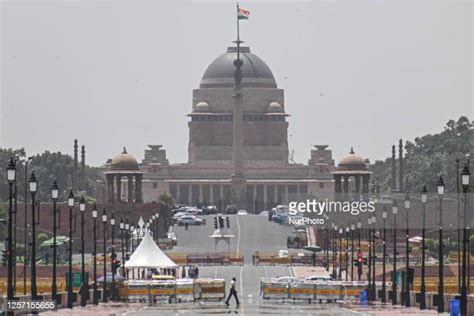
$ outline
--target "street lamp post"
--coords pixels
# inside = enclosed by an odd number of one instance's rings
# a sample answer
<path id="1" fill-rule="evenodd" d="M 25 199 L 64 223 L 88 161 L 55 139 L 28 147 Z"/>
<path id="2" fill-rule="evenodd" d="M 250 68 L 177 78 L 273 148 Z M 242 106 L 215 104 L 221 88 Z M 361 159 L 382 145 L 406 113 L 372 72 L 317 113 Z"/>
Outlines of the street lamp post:
<path id="1" fill-rule="evenodd" d="M 371 270 L 373 269 L 372 264 L 372 254 L 371 235 L 371 229 L 372 219 L 370 216 L 368 219 L 368 259 L 368 274 L 367 278 L 368 282 L 368 300 L 372 302 L 372 288 L 371 290 L 372 284 L 371 279 L 372 275 Z"/>
<path id="2" fill-rule="evenodd" d="M 460 197 L 460 186 L 459 179 L 460 181 L 459 170 L 459 166 L 460 160 L 461 159 L 457 158 L 455 159 L 456 165 L 456 182 L 457 204 L 457 242 L 458 242 L 457 246 L 457 250 L 458 272 L 458 283 L 459 293 L 461 293 L 461 286 L 462 288 L 461 279 L 462 273 L 461 268 L 462 270 L 461 264 L 462 266 L 461 259 L 461 230 L 460 225 L 461 227 L 461 222 Z"/>
<path id="3" fill-rule="evenodd" d="M 73 209 L 75 201 L 74 195 L 72 189 L 71 189 L 69 193 L 67 201 L 69 208 L 69 250 L 68 248 L 69 254 L 68 267 L 69 267 L 68 271 L 67 294 L 67 307 L 69 308 L 73 308 L 73 288 L 72 284 L 73 280 L 72 275 L 72 249 L 73 217 Z"/>
<path id="4" fill-rule="evenodd" d="M 397 277 L 396 273 L 397 273 L 396 267 L 397 255 L 396 245 L 397 237 L 396 239 L 397 221 L 398 205 L 397 200 L 394 200 L 392 206 L 392 211 L 394 220 L 393 235 L 393 262 L 392 283 L 392 305 L 398 304 L 397 303 Z"/>
<path id="5" fill-rule="evenodd" d="M 126 217 L 124 228 L 125 236 L 124 235 L 125 241 L 125 258 L 127 261 L 129 257 L 128 256 L 129 248 L 128 239 L 130 226 L 128 217 Z M 128 271 L 125 267 L 125 262 L 123 262 L 124 270 L 124 275 L 128 280 Z"/>
<path id="6" fill-rule="evenodd" d="M 349 234 L 350 228 L 349 226 L 345 228 L 346 234 L 346 239 L 345 256 L 345 276 L 345 280 L 348 281 L 348 265 L 349 247 Z"/>
<path id="7" fill-rule="evenodd" d="M 376 217 L 374 216 L 372 216 L 372 226 L 373 224 L 372 231 L 372 258 L 373 262 L 372 269 L 372 297 L 375 302 L 376 299 L 376 286 L 375 277 L 376 257 L 376 248 L 375 235 L 375 231 Z"/>
<path id="8" fill-rule="evenodd" d="M 338 279 L 341 280 L 342 280 L 342 257 L 343 259 L 342 252 L 342 239 L 343 229 L 341 228 L 339 228 L 339 264 Z"/>
<path id="9" fill-rule="evenodd" d="M 386 303 L 386 228 L 387 210 L 385 206 L 382 213 L 383 227 L 383 239 L 382 243 L 383 247 L 382 272 L 382 292 L 381 301 L 382 303 Z"/>
<path id="10" fill-rule="evenodd" d="M 122 275 L 125 276 L 125 262 L 124 243 L 124 236 L 125 224 L 122 218 L 120 218 L 119 228 L 121 233 L 121 242 L 122 266 Z"/>
<path id="11" fill-rule="evenodd" d="M 426 309 L 426 297 L 425 274 L 425 222 L 425 218 L 426 206 L 428 198 L 428 196 L 426 186 L 423 186 L 422 192 L 421 192 L 422 214 L 422 261 L 421 276 L 420 299 L 420 309 Z"/>
<path id="12" fill-rule="evenodd" d="M 132 222 L 130 225 L 130 253 L 132 253 L 134 249 L 134 238 L 135 226 Z M 136 277 L 135 276 L 135 271 L 136 270 L 132 269 L 132 278 Z"/>
<path id="13" fill-rule="evenodd" d="M 102 299 L 103 303 L 107 303 L 107 276 L 106 278 L 107 270 L 107 264 L 106 266 L 107 260 L 106 250 L 107 230 L 107 216 L 106 211 L 104 208 L 102 213 L 103 233 L 103 279 L 104 277 L 103 288 Z"/>
<path id="14" fill-rule="evenodd" d="M 112 211 L 110 220 L 111 230 L 111 238 L 112 242 L 111 251 L 111 283 L 111 300 L 114 301 L 116 300 L 115 275 L 115 256 L 116 258 L 114 241 L 115 235 L 115 221 L 114 212 Z"/>
<path id="15" fill-rule="evenodd" d="M 7 236 L 8 240 L 7 249 L 8 255 L 7 259 L 8 271 L 7 284 L 8 282 L 7 291 L 7 300 L 14 300 L 13 273 L 13 238 L 12 234 L 13 226 L 13 185 L 16 181 L 16 165 L 15 161 L 12 156 L 7 167 L 7 178 L 9 185 L 9 206 L 8 225 L 8 229 Z M 17 199 L 17 197 L 14 198 Z"/>
<path id="16" fill-rule="evenodd" d="M 81 195 L 80 204 L 79 202 L 81 217 L 81 305 L 82 307 L 86 306 L 86 294 L 88 290 L 87 282 L 85 282 L 85 271 L 84 242 L 85 237 L 84 234 L 84 215 L 86 208 L 86 202 L 83 195 L 82 197 Z"/>
<path id="17" fill-rule="evenodd" d="M 355 225 L 353 224 L 351 224 L 351 281 L 354 281 L 354 274 L 353 276 L 354 268 L 354 237 Z"/>
<path id="18" fill-rule="evenodd" d="M 437 186 L 437 190 L 439 201 L 439 247 L 438 245 L 439 256 L 438 275 L 439 273 L 438 294 L 438 303 L 437 307 L 438 313 L 444 313 L 444 273 L 443 242 L 443 231 L 442 227 L 443 223 L 442 218 L 442 198 L 444 194 L 445 187 L 443 179 L 441 174 L 438 179 Z"/>
<path id="19" fill-rule="evenodd" d="M 361 235 L 362 223 L 360 221 L 357 223 L 358 233 L 358 253 L 362 252 L 361 251 Z M 358 280 L 361 281 L 362 272 L 362 268 L 358 268 Z M 360 262 L 359 264 L 361 265 L 360 267 L 362 267 L 362 266 Z"/>
<path id="20" fill-rule="evenodd" d="M 336 256 L 337 238 L 337 234 L 338 230 L 337 225 L 334 225 L 333 238 L 333 250 L 332 254 L 333 260 L 333 273 L 332 273 L 334 278 L 338 277 L 337 276 L 336 269 Z"/>
<path id="21" fill-rule="evenodd" d="M 56 240 L 57 236 L 57 229 L 59 226 L 57 223 L 57 202 L 59 195 L 59 190 L 58 185 L 56 180 L 54 180 L 51 190 L 51 194 L 53 202 L 53 263 L 52 286 L 52 298 L 53 302 L 57 302 L 57 244 Z"/>
<path id="22" fill-rule="evenodd" d="M 38 182 L 33 171 L 29 180 L 29 188 L 32 198 L 32 222 L 31 241 L 32 239 L 31 246 L 31 299 L 36 301 L 37 297 L 36 273 L 36 230 L 35 207 L 35 197 L 37 190 Z"/>
<path id="23" fill-rule="evenodd" d="M 93 264 L 93 276 L 94 280 L 93 287 L 93 303 L 94 305 L 98 305 L 98 301 L 97 282 L 97 240 L 96 242 L 97 234 L 97 221 L 98 213 L 96 205 L 94 204 L 92 211 L 93 225 L 93 255 L 94 259 Z"/>
<path id="24" fill-rule="evenodd" d="M 462 171 L 461 176 L 461 180 L 463 189 L 464 201 L 464 209 L 463 238 L 463 242 L 462 265 L 462 273 L 461 296 L 461 315 L 463 316 L 467 315 L 467 295 L 466 278 L 467 274 L 466 267 L 467 266 L 466 261 L 467 252 L 469 251 L 466 246 L 469 238 L 468 233 L 468 220 L 467 216 L 468 200 L 468 193 L 470 181 L 470 169 L 468 164 L 466 163 Z"/>
<path id="25" fill-rule="evenodd" d="M 26 295 L 26 279 L 27 259 L 27 253 L 28 245 L 27 241 L 28 227 L 28 222 L 27 220 L 28 212 L 28 166 L 29 162 L 34 158 L 32 157 L 28 157 L 28 158 L 25 162 L 25 171 L 24 176 L 25 174 L 24 185 L 24 240 L 23 273 L 23 295 Z"/>
<path id="26" fill-rule="evenodd" d="M 409 275 L 409 222 L 409 210 L 411 205 L 409 193 L 407 192 L 405 197 L 404 204 L 406 212 L 406 255 L 405 288 L 405 307 L 410 307 L 410 296 Z"/>

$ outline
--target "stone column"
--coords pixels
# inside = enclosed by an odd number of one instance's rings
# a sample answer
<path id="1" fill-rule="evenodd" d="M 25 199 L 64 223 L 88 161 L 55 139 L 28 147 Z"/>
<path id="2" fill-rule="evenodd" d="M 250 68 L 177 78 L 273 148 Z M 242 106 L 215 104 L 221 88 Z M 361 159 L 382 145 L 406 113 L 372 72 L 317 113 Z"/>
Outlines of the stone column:
<path id="1" fill-rule="evenodd" d="M 336 175 L 334 176 L 335 180 L 335 193 L 340 193 L 338 194 L 342 193 L 341 180 L 341 175 Z"/>
<path id="2" fill-rule="evenodd" d="M 289 198 L 289 189 L 288 185 L 285 185 L 285 194 L 284 201 L 285 205 L 288 204 Z"/>
<path id="3" fill-rule="evenodd" d="M 363 183 L 362 190 L 362 195 L 364 199 L 364 200 L 368 200 L 369 194 L 369 187 L 370 175 L 364 175 L 362 178 Z"/>
<path id="4" fill-rule="evenodd" d="M 199 203 L 202 204 L 203 202 L 203 186 L 201 183 L 199 186 Z"/>
<path id="5" fill-rule="evenodd" d="M 181 203 L 180 196 L 180 185 L 178 184 L 176 184 L 176 203 Z"/>
<path id="6" fill-rule="evenodd" d="M 253 185 L 252 203 L 252 208 L 254 215 L 256 211 L 257 195 L 257 190 L 256 185 Z"/>
<path id="7" fill-rule="evenodd" d="M 143 203 L 142 187 L 142 183 L 143 175 L 141 174 L 136 174 L 135 177 L 135 203 Z"/>
<path id="8" fill-rule="evenodd" d="M 133 193 L 133 176 L 131 175 L 127 175 L 128 181 L 128 203 L 132 203 L 134 202 Z"/>
<path id="9" fill-rule="evenodd" d="M 116 201 L 120 203 L 121 201 L 122 203 L 121 196 L 121 181 L 122 175 L 118 174 L 116 176 Z"/>
<path id="10" fill-rule="evenodd" d="M 209 195 L 210 202 L 209 200 L 210 205 L 214 205 L 214 185 L 212 184 L 209 185 L 209 191 L 210 189 L 209 193 L 210 197 Z"/>
<path id="11" fill-rule="evenodd" d="M 361 190 L 360 189 L 360 181 L 361 176 L 357 175 L 354 176 L 355 180 L 355 188 L 356 194 L 360 194 Z"/>
<path id="12" fill-rule="evenodd" d="M 344 175 L 343 178 L 343 189 L 342 198 L 343 200 L 347 200 L 349 196 L 349 175 Z"/>
<path id="13" fill-rule="evenodd" d="M 107 202 L 109 203 L 113 203 L 114 201 L 114 175 L 112 174 L 107 174 L 106 178 L 107 180 Z"/>
<path id="14" fill-rule="evenodd" d="M 268 204 L 267 197 L 267 185 L 263 185 L 263 191 L 264 189 L 263 195 L 264 193 L 263 199 L 263 203 L 264 205 L 263 210 L 267 210 L 268 209 L 267 202 Z"/>
<path id="15" fill-rule="evenodd" d="M 192 197 L 193 197 L 192 190 L 193 186 L 190 182 L 189 186 L 188 195 L 189 205 L 192 205 L 193 204 Z"/>
<path id="16" fill-rule="evenodd" d="M 274 201 L 275 207 L 278 202 L 278 185 L 276 182 L 274 185 Z"/>

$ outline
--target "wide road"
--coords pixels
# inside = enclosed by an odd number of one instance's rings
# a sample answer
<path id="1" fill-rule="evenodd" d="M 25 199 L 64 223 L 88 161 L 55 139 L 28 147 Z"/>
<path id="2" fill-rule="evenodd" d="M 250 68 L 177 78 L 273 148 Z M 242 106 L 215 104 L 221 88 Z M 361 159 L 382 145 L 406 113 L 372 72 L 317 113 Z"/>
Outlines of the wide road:
<path id="1" fill-rule="evenodd" d="M 238 294 L 242 304 L 237 308 L 232 298 L 230 307 L 226 307 L 223 302 L 219 302 L 196 304 L 187 303 L 148 307 L 143 308 L 139 311 L 127 313 L 131 315 L 150 315 L 158 313 L 162 315 L 179 315 L 183 314 L 192 315 L 198 314 L 207 315 L 217 315 L 235 313 L 246 315 L 276 314 L 281 315 L 306 314 L 315 315 L 353 315 L 358 313 L 334 305 L 304 304 L 290 304 L 263 300 L 260 295 L 260 278 L 265 277 L 288 276 L 293 275 L 292 268 L 285 266 L 253 266 L 251 262 L 252 253 L 255 249 L 264 252 L 276 252 L 281 249 L 286 249 L 286 240 L 292 231 L 292 227 L 288 227 L 269 222 L 267 216 L 249 215 L 242 216 L 230 215 L 231 232 L 236 236 L 231 240 L 230 251 L 244 255 L 245 264 L 241 266 L 223 266 L 199 267 L 199 277 L 222 278 L 226 280 L 226 286 L 229 286 L 232 277 L 236 277 Z M 178 240 L 178 245 L 171 252 L 181 253 L 198 252 L 215 252 L 214 240 L 208 237 L 214 233 L 214 216 L 207 216 L 206 226 L 190 226 L 186 231 L 184 227 L 174 227 Z M 222 240 L 217 247 L 217 251 L 228 251 L 227 245 Z"/>

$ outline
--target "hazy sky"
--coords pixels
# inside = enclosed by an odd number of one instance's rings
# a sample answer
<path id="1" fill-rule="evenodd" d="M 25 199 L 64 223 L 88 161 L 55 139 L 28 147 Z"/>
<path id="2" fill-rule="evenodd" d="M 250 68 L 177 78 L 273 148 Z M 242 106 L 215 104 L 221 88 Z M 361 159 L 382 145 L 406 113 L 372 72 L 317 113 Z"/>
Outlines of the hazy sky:
<path id="1" fill-rule="evenodd" d="M 187 162 L 188 119 L 185 115 L 191 111 L 192 89 L 198 87 L 200 79 L 209 63 L 226 49 L 235 38 L 235 3 L 228 1 L 1 1 L 1 112 L 0 147 L 25 147 L 29 154 L 50 150 L 71 153 L 74 137 L 86 145 L 88 164 L 99 165 L 121 151 L 123 146 L 141 160 L 147 144 L 163 144 L 171 162 Z M 448 119 L 466 115 L 473 119 L 472 79 L 473 1 L 329 1 L 242 1 L 241 5 L 251 12 L 250 20 L 241 22 L 242 38 L 272 69 L 279 87 L 285 89 L 286 109 L 290 115 L 289 144 L 297 162 L 307 162 L 312 144 L 330 144 L 336 160 L 353 146 L 357 152 L 373 160 L 389 156 L 392 144 L 400 138 L 407 139 L 440 131 Z"/>

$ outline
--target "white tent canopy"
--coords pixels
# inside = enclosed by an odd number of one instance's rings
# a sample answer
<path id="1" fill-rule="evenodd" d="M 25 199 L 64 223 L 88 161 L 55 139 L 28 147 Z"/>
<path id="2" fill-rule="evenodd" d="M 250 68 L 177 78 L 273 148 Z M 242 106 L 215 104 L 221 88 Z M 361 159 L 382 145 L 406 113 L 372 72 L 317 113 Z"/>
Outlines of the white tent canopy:
<path id="1" fill-rule="evenodd" d="M 153 240 L 151 236 L 149 231 L 147 230 L 144 237 L 139 245 L 135 250 L 128 261 L 124 264 L 126 268 L 176 268 L 178 267 L 158 246 Z"/>

